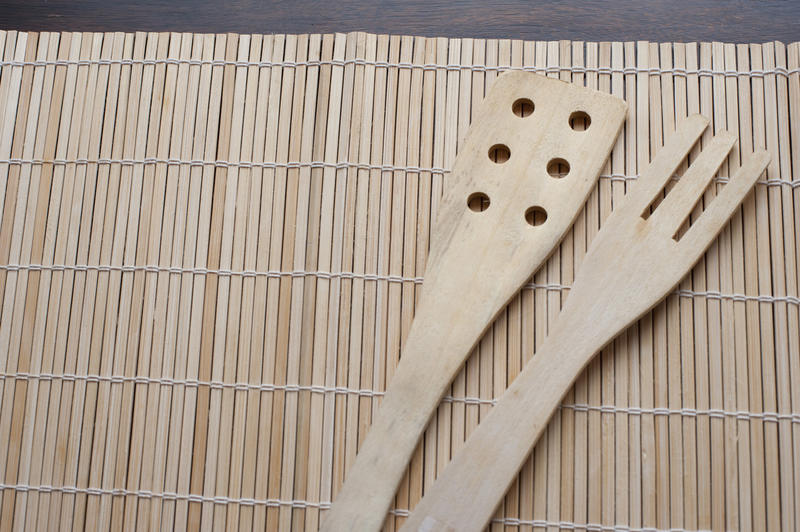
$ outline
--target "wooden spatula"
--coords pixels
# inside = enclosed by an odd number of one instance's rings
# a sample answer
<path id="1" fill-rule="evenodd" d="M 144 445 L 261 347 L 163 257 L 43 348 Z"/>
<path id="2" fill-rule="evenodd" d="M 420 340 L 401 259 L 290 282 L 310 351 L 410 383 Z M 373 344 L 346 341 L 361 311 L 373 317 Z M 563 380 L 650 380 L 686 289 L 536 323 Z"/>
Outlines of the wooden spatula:
<path id="1" fill-rule="evenodd" d="M 482 104 L 457 158 L 433 232 L 422 297 L 402 353 L 401 360 L 357 458 L 346 475 L 345 484 L 323 522 L 323 530 L 368 532 L 380 529 L 412 452 L 439 401 L 481 334 L 512 297 L 548 257 L 573 222 L 597 178 L 624 120 L 626 103 L 610 95 L 530 73 L 516 71 L 500 75 Z"/>
<path id="2" fill-rule="evenodd" d="M 678 231 L 735 142 L 733 135 L 719 132 L 705 148 L 659 205 L 650 213 L 654 200 L 709 123 L 701 115 L 694 115 L 684 121 L 634 185 L 621 206 L 614 210 L 591 245 L 554 327 L 531 361 L 519 375 L 416 508 L 402 530 L 481 530 L 486 524 L 568 388 L 593 355 L 625 328 L 664 298 L 696 262 L 768 165 L 769 155 L 763 151 L 752 155 L 681 237 Z"/>

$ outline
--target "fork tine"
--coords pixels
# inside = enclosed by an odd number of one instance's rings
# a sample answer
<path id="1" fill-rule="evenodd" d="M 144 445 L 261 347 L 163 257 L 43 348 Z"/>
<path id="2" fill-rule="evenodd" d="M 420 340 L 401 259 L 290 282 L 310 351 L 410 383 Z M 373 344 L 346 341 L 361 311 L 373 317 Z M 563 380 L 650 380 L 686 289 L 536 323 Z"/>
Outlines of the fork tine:
<path id="1" fill-rule="evenodd" d="M 671 178 L 677 168 L 709 123 L 708 119 L 701 115 L 695 114 L 683 120 L 676 131 L 671 135 L 664 146 L 660 149 L 647 168 L 641 174 L 636 184 L 628 195 L 632 196 L 625 201 L 622 208 L 641 211 L 650 204 L 655 195 L 662 190 L 667 180 Z"/>
<path id="2" fill-rule="evenodd" d="M 735 210 L 747 195 L 754 184 L 766 168 L 770 160 L 770 154 L 762 149 L 751 155 L 705 210 L 683 236 L 678 243 L 678 247 L 692 262 L 696 261 L 718 234 Z"/>
<path id="3" fill-rule="evenodd" d="M 710 144 L 706 146 L 696 160 L 689 167 L 680 180 L 654 212 L 650 218 L 650 223 L 657 226 L 672 235 L 686 218 L 690 211 L 713 177 L 716 171 L 724 161 L 736 141 L 736 137 L 727 132 L 720 132 L 715 136 Z"/>

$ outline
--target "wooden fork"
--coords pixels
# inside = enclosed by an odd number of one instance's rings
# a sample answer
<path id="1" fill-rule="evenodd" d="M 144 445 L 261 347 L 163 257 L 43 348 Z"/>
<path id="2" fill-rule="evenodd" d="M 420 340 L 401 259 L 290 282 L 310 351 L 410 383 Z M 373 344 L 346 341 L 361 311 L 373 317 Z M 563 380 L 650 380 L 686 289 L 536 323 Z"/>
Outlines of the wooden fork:
<path id="1" fill-rule="evenodd" d="M 682 236 L 678 237 L 678 231 L 735 142 L 736 138 L 727 133 L 718 133 L 692 164 L 678 182 L 650 215 L 652 202 L 708 125 L 708 121 L 699 114 L 685 120 L 634 185 L 621 206 L 614 210 L 592 243 L 554 327 L 531 361 L 515 380 L 418 505 L 402 530 L 481 530 L 489 520 L 564 395 L 579 373 L 599 350 L 633 322 L 663 299 L 697 261 L 760 176 L 769 161 L 769 154 L 763 151 L 753 154 Z"/>

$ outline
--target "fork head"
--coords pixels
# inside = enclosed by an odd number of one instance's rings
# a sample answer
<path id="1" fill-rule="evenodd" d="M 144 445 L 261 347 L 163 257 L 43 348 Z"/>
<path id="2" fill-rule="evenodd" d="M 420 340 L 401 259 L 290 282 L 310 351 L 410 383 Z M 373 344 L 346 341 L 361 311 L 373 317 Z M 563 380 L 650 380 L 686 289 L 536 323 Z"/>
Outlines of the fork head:
<path id="1" fill-rule="evenodd" d="M 668 181 L 708 126 L 708 119 L 698 114 L 689 117 L 682 122 L 639 179 L 620 213 L 620 218 L 629 219 L 634 216 L 634 223 L 643 226 L 646 234 L 652 234 L 652 239 L 666 238 L 666 246 L 672 246 L 670 252 L 680 258 L 679 264 L 674 265 L 675 270 L 687 270 L 697 261 L 720 231 L 769 163 L 770 157 L 768 152 L 760 150 L 745 158 L 744 163 L 716 196 L 706 205 L 704 210 L 683 235 L 678 232 L 703 194 L 716 172 L 724 162 L 736 142 L 736 137 L 726 131 L 718 132 L 691 163 L 680 179 L 650 214 L 651 206 L 661 193 Z"/>
<path id="2" fill-rule="evenodd" d="M 658 303 L 683 277 L 698 260 L 744 198 L 768 164 L 770 156 L 766 151 L 759 151 L 745 158 L 744 163 L 705 208 L 684 234 L 679 235 L 678 231 L 735 143 L 735 138 L 726 132 L 717 134 L 703 149 L 662 201 L 650 212 L 655 200 L 708 125 L 708 120 L 699 115 L 693 115 L 682 122 L 627 194 L 623 203 L 613 211 L 588 251 L 566 303 L 566 307 L 589 308 L 606 324 L 609 338 L 615 336 L 620 323 L 629 324 Z"/>

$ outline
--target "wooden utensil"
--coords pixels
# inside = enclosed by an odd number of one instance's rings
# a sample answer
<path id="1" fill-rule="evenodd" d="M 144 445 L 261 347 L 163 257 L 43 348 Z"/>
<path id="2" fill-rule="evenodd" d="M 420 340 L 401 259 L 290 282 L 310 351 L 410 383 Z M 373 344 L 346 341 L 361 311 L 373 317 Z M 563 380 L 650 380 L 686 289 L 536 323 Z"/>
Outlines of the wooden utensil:
<path id="1" fill-rule="evenodd" d="M 678 231 L 735 142 L 735 136 L 719 132 L 691 165 L 680 180 L 650 215 L 652 203 L 709 123 L 703 116 L 694 115 L 683 122 L 628 194 L 626 199 L 611 215 L 591 245 L 554 327 L 532 360 L 519 375 L 416 508 L 402 530 L 481 530 L 486 524 L 568 388 L 593 355 L 625 328 L 662 300 L 696 262 L 765 169 L 769 159 L 768 152 L 761 151 L 752 155 L 682 236 Z"/>
<path id="2" fill-rule="evenodd" d="M 614 96 L 534 74 L 516 71 L 500 75 L 475 118 L 457 158 L 431 240 L 423 293 L 399 363 L 371 428 L 342 489 L 323 522 L 323 531 L 371 531 L 380 529 L 412 452 L 439 401 L 481 334 L 512 297 L 548 257 L 573 222 L 591 190 L 623 123 L 627 105 Z"/>

